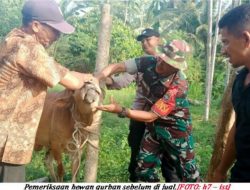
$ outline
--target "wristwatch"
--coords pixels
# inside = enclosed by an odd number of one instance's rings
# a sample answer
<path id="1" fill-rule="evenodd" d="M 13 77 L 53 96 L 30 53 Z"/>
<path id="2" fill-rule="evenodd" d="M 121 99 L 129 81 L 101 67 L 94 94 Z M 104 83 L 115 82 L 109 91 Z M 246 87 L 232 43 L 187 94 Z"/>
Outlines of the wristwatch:
<path id="1" fill-rule="evenodd" d="M 117 114 L 118 117 L 123 118 L 127 117 L 127 109 L 124 107 L 122 107 L 122 111 L 118 113 Z"/>

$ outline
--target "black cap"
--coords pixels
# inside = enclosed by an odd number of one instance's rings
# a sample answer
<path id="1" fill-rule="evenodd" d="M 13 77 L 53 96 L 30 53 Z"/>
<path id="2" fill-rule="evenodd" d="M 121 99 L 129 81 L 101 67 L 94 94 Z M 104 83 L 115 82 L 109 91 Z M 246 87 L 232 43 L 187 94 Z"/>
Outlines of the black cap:
<path id="1" fill-rule="evenodd" d="M 65 21 L 59 6 L 58 5 L 54 0 L 27 0 L 24 5 L 22 10 L 22 14 L 24 18 L 28 18 L 34 20 L 36 20 L 42 23 L 44 23 L 63 33 L 68 34 L 73 33 L 75 29 L 74 27 Z"/>
<path id="2" fill-rule="evenodd" d="M 153 36 L 159 37 L 160 35 L 158 32 L 150 28 L 147 28 L 143 30 L 141 34 L 137 36 L 137 41 L 141 41 L 146 38 Z"/>

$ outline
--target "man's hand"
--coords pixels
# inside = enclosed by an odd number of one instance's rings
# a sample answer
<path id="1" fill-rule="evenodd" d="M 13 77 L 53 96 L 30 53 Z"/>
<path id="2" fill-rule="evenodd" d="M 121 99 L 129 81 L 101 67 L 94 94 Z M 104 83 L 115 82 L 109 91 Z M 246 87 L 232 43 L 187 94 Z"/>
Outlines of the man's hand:
<path id="1" fill-rule="evenodd" d="M 81 73 L 73 71 L 69 71 L 64 77 L 65 78 L 61 79 L 60 84 L 69 89 L 74 90 L 80 89 L 83 85 L 84 83 L 93 79 L 94 81 L 94 78 L 92 74 Z"/>
<path id="2" fill-rule="evenodd" d="M 99 111 L 100 110 L 113 113 L 120 113 L 122 111 L 122 107 L 114 100 L 112 96 L 110 98 L 110 104 L 98 106 L 96 107 Z"/>
<path id="3" fill-rule="evenodd" d="M 92 75 L 94 74 L 88 74 L 90 73 L 86 74 L 84 73 L 83 77 L 83 81 L 86 82 L 93 80 L 99 81 Z"/>
<path id="4" fill-rule="evenodd" d="M 105 84 L 108 85 L 108 86 L 113 84 L 113 79 L 111 77 L 107 77 L 105 80 Z"/>
<path id="5" fill-rule="evenodd" d="M 99 72 L 101 73 L 96 73 L 95 76 L 99 81 L 106 80 L 106 77 L 103 73 Z"/>

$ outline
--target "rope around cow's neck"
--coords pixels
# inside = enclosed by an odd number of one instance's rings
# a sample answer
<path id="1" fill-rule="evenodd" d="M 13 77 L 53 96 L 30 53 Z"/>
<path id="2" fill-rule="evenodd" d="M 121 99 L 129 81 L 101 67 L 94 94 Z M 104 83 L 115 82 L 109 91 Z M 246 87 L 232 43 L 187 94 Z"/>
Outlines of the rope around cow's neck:
<path id="1" fill-rule="evenodd" d="M 85 144 L 88 143 L 93 147 L 98 150 L 100 149 L 89 139 L 90 132 L 92 134 L 98 135 L 99 137 L 99 133 L 97 133 L 91 130 L 91 128 L 93 128 L 99 125 L 100 123 L 99 121 L 97 122 L 92 123 L 92 125 L 88 126 L 86 123 L 78 121 L 75 116 L 75 111 L 74 113 L 75 105 L 73 104 L 70 110 L 71 112 L 72 117 L 74 121 L 74 131 L 72 134 L 72 140 L 68 143 L 67 144 L 67 150 L 72 153 L 76 156 L 77 154 L 78 159 L 78 163 L 77 168 L 72 178 L 74 177 L 75 178 L 79 169 L 80 165 L 81 157 L 81 151 Z M 86 137 L 84 141 L 82 143 L 82 138 L 83 140 L 85 136 Z M 87 136 L 86 134 L 87 131 Z M 74 148 L 71 148 L 72 147 Z"/>
<path id="2" fill-rule="evenodd" d="M 100 149 L 92 143 L 89 139 L 89 133 L 94 134 L 99 136 L 99 133 L 94 132 L 92 129 L 100 124 L 100 122 L 95 122 L 88 126 L 86 123 L 78 121 L 76 118 L 74 110 L 75 109 L 75 105 L 73 104 L 70 110 L 71 112 L 72 117 L 74 121 L 74 131 L 72 134 L 72 139 L 68 144 L 68 150 L 71 152 L 80 151 L 78 150 L 82 149 L 85 144 L 88 143 L 92 146 L 97 149 Z M 87 136 L 85 140 L 81 143 L 82 138 L 86 133 L 83 132 L 87 132 Z M 70 148 L 69 145 L 70 144 L 72 144 L 74 148 Z"/>

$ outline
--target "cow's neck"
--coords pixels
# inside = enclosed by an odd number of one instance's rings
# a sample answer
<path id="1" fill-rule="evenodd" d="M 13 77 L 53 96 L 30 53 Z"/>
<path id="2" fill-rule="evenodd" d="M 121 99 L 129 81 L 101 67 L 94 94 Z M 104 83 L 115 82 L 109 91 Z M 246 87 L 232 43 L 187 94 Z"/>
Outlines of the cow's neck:
<path id="1" fill-rule="evenodd" d="M 84 127 L 89 126 L 87 125 L 91 125 L 93 118 L 93 116 L 91 110 L 90 111 L 88 107 L 87 106 L 84 110 L 84 106 L 73 104 L 72 109 L 71 107 L 71 112 L 73 117 L 72 117 L 74 121 L 83 123 Z M 81 107 L 83 107 L 82 109 L 78 109 Z"/>

